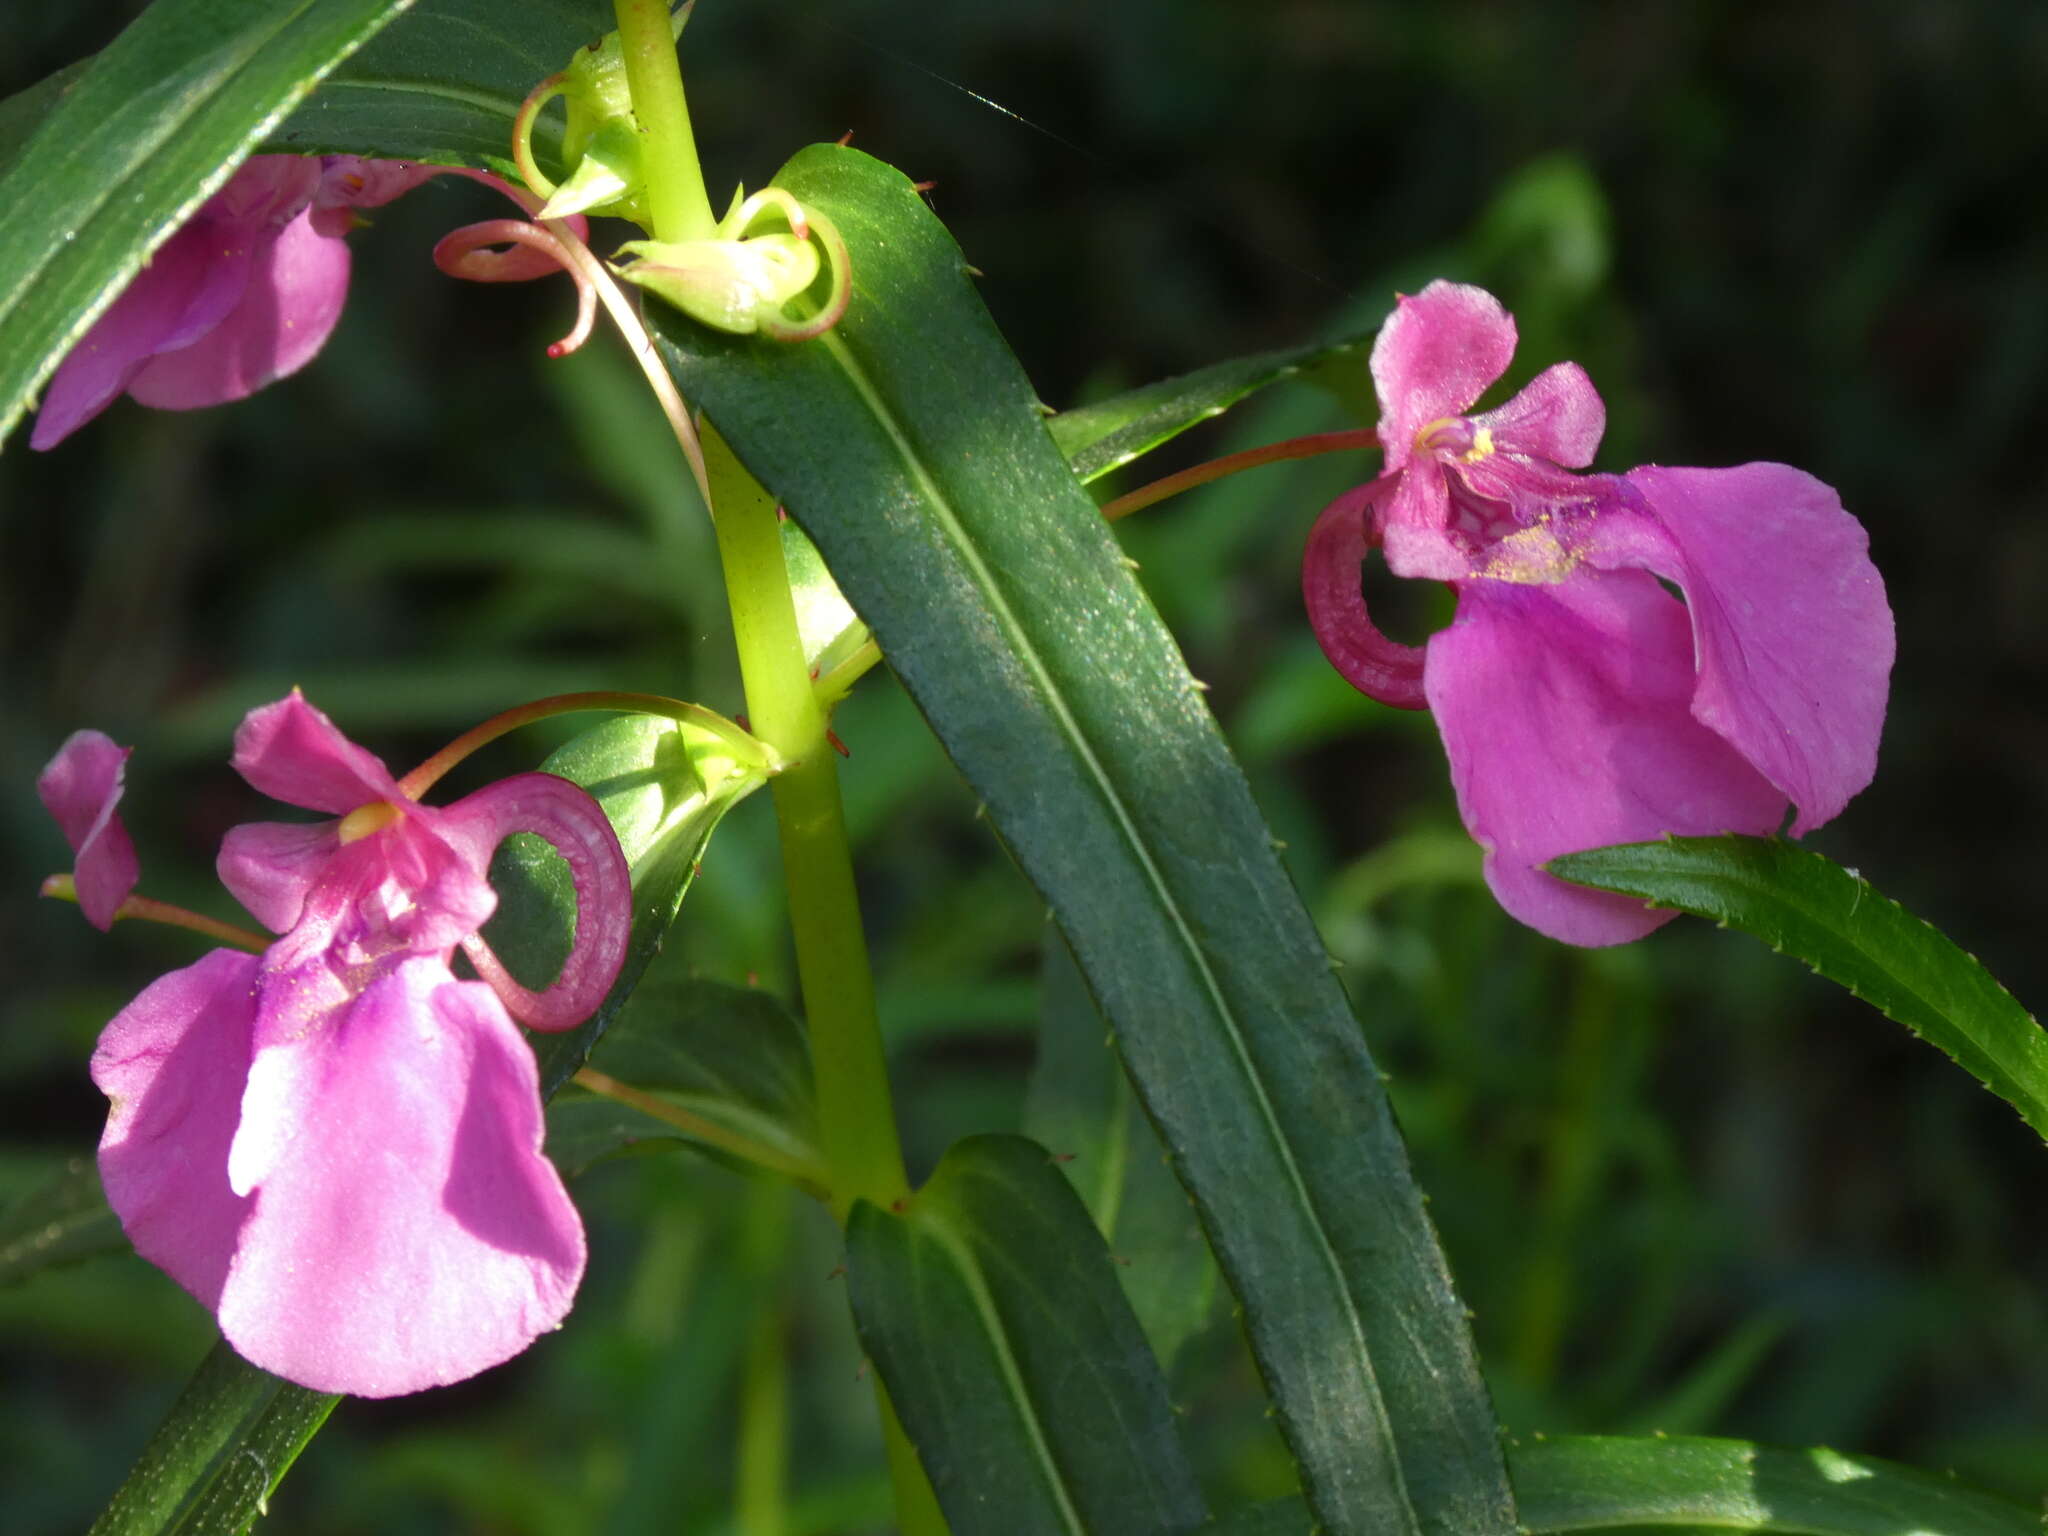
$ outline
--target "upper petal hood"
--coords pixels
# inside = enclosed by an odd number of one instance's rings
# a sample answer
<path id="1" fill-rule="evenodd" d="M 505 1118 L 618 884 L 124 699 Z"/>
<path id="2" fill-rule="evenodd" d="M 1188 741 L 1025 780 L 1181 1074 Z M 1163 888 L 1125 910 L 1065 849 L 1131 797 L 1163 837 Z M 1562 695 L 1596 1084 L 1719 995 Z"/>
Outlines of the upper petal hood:
<path id="1" fill-rule="evenodd" d="M 384 764 L 371 753 L 349 741 L 325 714 L 307 702 L 296 688 L 286 698 L 250 711 L 236 731 L 233 765 L 253 787 L 277 800 L 340 816 L 375 801 L 408 802 Z"/>
<path id="2" fill-rule="evenodd" d="M 1436 279 L 1415 296 L 1400 296 L 1396 309 L 1379 330 L 1370 362 L 1381 409 L 1380 437 L 1389 471 L 1406 462 L 1419 431 L 1433 421 L 1461 413 L 1506 371 L 1516 345 L 1514 322 L 1492 295 L 1476 287 Z"/>

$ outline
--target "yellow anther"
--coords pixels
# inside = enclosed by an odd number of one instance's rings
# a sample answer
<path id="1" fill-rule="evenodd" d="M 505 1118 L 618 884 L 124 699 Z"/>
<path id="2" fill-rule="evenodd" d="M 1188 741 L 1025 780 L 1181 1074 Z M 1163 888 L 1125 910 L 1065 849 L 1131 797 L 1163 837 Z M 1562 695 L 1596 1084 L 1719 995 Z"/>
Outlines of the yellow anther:
<path id="1" fill-rule="evenodd" d="M 359 807 L 342 818 L 338 830 L 338 840 L 343 845 L 347 845 L 380 831 L 399 820 L 404 813 L 397 805 L 388 801 L 377 801 Z"/>
<path id="2" fill-rule="evenodd" d="M 1472 447 L 1461 455 L 1461 461 L 1469 464 L 1477 462 L 1491 455 L 1494 451 L 1494 440 L 1490 427 L 1480 427 L 1473 435 Z"/>

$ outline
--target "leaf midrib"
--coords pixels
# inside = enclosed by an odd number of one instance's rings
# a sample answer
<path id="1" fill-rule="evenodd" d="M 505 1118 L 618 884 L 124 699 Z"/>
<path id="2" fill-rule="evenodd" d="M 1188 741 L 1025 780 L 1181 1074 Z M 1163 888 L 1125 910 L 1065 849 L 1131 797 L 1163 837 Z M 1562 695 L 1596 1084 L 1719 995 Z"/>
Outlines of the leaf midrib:
<path id="1" fill-rule="evenodd" d="M 1087 1530 L 1066 1489 L 1065 1482 L 1001 1322 L 1000 1316 L 973 1254 L 939 1219 L 914 1216 L 910 1218 L 954 1265 L 961 1278 L 997 1359 L 1006 1392 L 1024 1425 L 1038 1468 L 1057 1504 L 1066 1529 L 1074 1536 L 1088 1536 Z"/>
<path id="2" fill-rule="evenodd" d="M 1118 828 L 1195 967 L 1215 1015 L 1225 1029 L 1236 1063 L 1252 1090 L 1262 1126 L 1280 1158 L 1297 1203 L 1308 1216 L 1317 1249 L 1336 1288 L 1354 1343 L 1355 1354 L 1372 1393 L 1374 1416 L 1390 1452 L 1387 1458 L 1411 1532 L 1421 1529 L 1406 1483 L 1406 1475 L 1357 1308 L 1315 1202 L 1303 1179 L 1292 1148 L 1276 1118 L 1262 1078 L 1252 1066 L 1240 1025 L 1210 966 L 1114 785 L 1031 639 L 938 484 L 837 330 L 820 338 L 884 432 L 992 608 L 995 617 L 1010 638 L 1014 654 L 1024 661 L 1060 728 L 1113 813 Z"/>

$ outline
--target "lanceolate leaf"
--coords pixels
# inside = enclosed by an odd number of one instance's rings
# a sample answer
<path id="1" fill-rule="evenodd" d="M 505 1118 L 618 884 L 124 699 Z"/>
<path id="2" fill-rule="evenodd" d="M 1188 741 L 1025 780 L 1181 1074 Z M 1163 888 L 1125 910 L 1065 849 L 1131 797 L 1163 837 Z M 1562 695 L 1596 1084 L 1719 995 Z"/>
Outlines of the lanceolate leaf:
<path id="1" fill-rule="evenodd" d="M 1973 958 L 1932 927 L 1825 857 L 1781 839 L 1727 836 L 1612 847 L 1556 858 L 1546 868 L 1563 878 L 1646 899 L 1652 906 L 1681 909 L 1750 934 L 1841 985 L 1946 1053 L 2015 1108 L 2042 1135 L 2048 1138 L 2048 1038 L 2033 1017 Z"/>
<path id="2" fill-rule="evenodd" d="M 42 381 L 162 241 L 231 174 L 236 164 L 325 74 L 401 11 L 411 0 L 157 0 L 56 98 L 45 121 L 0 179 L 0 207 L 7 208 L 7 238 L 0 242 L 0 441 L 13 429 Z"/>
<path id="3" fill-rule="evenodd" d="M 902 1215 L 856 1204 L 848 1226 L 848 1280 L 857 1330 L 917 1448 L 954 1536 L 1180 1536 L 1204 1519 L 1204 1505 L 1177 1434 L 1163 1378 L 1115 1278 L 1113 1262 L 1080 1201 L 1042 1148 L 1020 1137 L 983 1135 L 954 1145 Z"/>
<path id="4" fill-rule="evenodd" d="M 1051 417 L 1046 425 L 1082 482 L 1091 481 L 1136 458 L 1203 421 L 1216 416 L 1256 390 L 1366 345 L 1366 341 L 1347 341 L 1276 350 L 1219 363 Z"/>
<path id="5" fill-rule="evenodd" d="M 32 1190 L 0 1212 L 0 1285 L 12 1284 L 46 1268 L 125 1249 L 127 1241 L 104 1196 L 94 1160 L 75 1157 L 44 1185 Z"/>
<path id="6" fill-rule="evenodd" d="M 1843 1455 L 1829 1449 L 1789 1450 L 1726 1439 L 1565 1437 L 1520 1443 L 1508 1456 L 1525 1530 L 1536 1536 L 1617 1529 L 1644 1530 L 1668 1527 L 1781 1533 L 1785 1536 L 2040 1536 L 2040 1513 L 1944 1477 L 1870 1458 Z M 1205 1526 L 1200 1536 L 1310 1536 L 1311 1524 L 1306 1504 L 1296 1498 L 1255 1506 Z"/>
<path id="7" fill-rule="evenodd" d="M 575 51 L 617 27 L 607 0 L 524 0 L 509 10 L 503 0 L 419 0 L 406 15 L 334 74 L 266 139 L 265 149 L 301 153 L 346 153 L 467 165 L 512 172 L 509 145 L 513 116 L 533 86 L 566 67 Z M 560 106 L 542 112 L 533 135 L 541 166 L 559 176 Z"/>
<path id="8" fill-rule="evenodd" d="M 89 1536 L 231 1536 L 246 1529 L 303 1448 L 341 1399 L 291 1385 L 246 1363 L 220 1340 L 195 1374 Z"/>
<path id="9" fill-rule="evenodd" d="M 1024 1132 L 1054 1152 L 1117 1260 L 1122 1286 L 1162 1364 L 1170 1370 L 1181 1345 L 1210 1319 L 1220 1291 L 1216 1269 L 1191 1206 L 1167 1164 L 1157 1137 L 1140 1109 L 1108 1039 L 1106 1026 L 1062 937 L 1048 927 L 1042 964 L 1037 1056 L 1026 1096 Z"/>
<path id="10" fill-rule="evenodd" d="M 854 296 L 844 321 L 823 339 L 794 346 L 708 334 L 658 303 L 649 309 L 681 387 L 805 527 L 1066 933 L 1143 1099 L 1203 1217 L 1319 1515 L 1332 1532 L 1493 1536 L 1513 1530 L 1512 1501 L 1467 1328 L 1360 1030 L 1193 678 L 1045 427 L 1032 391 L 972 290 L 961 254 L 905 178 L 858 152 L 819 145 L 795 157 L 775 182 L 831 215 L 851 250 Z"/>

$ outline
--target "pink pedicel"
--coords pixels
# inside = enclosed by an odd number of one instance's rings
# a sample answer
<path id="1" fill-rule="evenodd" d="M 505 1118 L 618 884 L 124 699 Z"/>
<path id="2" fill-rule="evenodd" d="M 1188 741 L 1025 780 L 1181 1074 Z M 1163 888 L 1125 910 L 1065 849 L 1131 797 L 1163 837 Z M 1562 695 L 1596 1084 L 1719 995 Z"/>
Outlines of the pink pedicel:
<path id="1" fill-rule="evenodd" d="M 1397 304 L 1372 352 L 1385 456 L 1382 476 L 1332 502 L 1309 536 L 1303 589 L 1312 625 L 1329 659 L 1357 688 L 1386 703 L 1435 713 L 1465 825 L 1485 851 L 1485 878 L 1504 907 L 1522 922 L 1569 943 L 1601 946 L 1640 937 L 1675 915 L 1555 879 L 1540 866 L 1566 852 L 1675 834 L 1773 833 L 1792 809 L 1795 835 L 1830 820 L 1873 776 L 1894 648 L 1892 617 L 1862 529 L 1827 485 L 1792 467 L 1761 462 L 1725 469 L 1641 467 L 1622 475 L 1586 474 L 1604 427 L 1604 405 L 1577 364 L 1557 364 L 1492 412 L 1464 414 L 1513 358 L 1513 319 L 1482 289 L 1439 281 Z M 1449 582 L 1459 599 L 1453 624 L 1416 648 L 1388 639 L 1373 624 L 1360 591 L 1360 561 L 1375 547 L 1395 575 Z"/>

